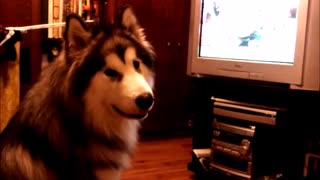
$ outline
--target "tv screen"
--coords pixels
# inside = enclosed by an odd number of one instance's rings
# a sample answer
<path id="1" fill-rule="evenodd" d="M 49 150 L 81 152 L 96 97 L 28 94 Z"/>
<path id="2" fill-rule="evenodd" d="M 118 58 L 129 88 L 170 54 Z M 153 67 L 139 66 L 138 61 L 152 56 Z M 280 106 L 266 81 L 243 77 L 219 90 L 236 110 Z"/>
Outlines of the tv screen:
<path id="1" fill-rule="evenodd" d="M 188 54 L 187 74 L 193 77 L 223 77 L 252 80 L 262 82 L 271 82 L 271 84 L 289 86 L 294 89 L 315 90 L 320 90 L 319 31 L 319 17 L 320 7 L 319 0 L 191 0 Z"/>
<path id="2" fill-rule="evenodd" d="M 204 58 L 204 60 L 213 58 L 220 59 L 241 60 L 261 62 L 271 62 L 278 63 L 293 64 L 295 57 L 296 39 L 298 20 L 297 16 L 299 4 L 299 0 L 202 0 L 201 12 L 200 14 L 201 22 L 200 24 L 198 56 Z"/>

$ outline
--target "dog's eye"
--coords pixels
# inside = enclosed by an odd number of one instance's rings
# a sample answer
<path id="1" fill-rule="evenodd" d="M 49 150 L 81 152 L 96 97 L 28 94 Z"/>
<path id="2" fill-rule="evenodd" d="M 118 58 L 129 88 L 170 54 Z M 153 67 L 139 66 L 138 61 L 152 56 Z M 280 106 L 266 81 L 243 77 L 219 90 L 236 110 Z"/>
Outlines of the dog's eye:
<path id="1" fill-rule="evenodd" d="M 104 71 L 104 74 L 110 77 L 115 78 L 119 76 L 120 75 L 116 70 L 110 69 L 108 69 Z"/>
<path id="2" fill-rule="evenodd" d="M 137 70 L 140 68 L 140 62 L 136 60 L 134 60 L 133 63 L 134 68 Z"/>

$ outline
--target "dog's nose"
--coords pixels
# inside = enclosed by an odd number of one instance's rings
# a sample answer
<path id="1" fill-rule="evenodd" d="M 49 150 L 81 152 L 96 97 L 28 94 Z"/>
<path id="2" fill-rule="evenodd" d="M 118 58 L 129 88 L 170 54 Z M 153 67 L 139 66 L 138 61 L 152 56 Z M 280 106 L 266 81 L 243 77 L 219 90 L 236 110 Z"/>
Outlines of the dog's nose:
<path id="1" fill-rule="evenodd" d="M 149 109 L 153 104 L 154 100 L 153 95 L 150 93 L 146 93 L 139 95 L 136 99 L 135 101 L 137 105 L 140 109 L 145 110 Z"/>

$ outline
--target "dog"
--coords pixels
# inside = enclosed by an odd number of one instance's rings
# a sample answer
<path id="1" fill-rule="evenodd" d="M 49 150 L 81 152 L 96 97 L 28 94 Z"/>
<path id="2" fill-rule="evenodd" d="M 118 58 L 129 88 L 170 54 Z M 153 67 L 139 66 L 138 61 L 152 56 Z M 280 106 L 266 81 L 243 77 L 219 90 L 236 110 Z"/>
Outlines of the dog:
<path id="1" fill-rule="evenodd" d="M 141 123 L 148 115 L 154 104 L 154 80 L 155 74 L 154 67 L 155 53 L 151 44 L 146 38 L 145 34 L 136 17 L 132 7 L 126 6 L 118 10 L 113 23 L 102 28 L 91 28 L 77 15 L 71 14 L 66 17 L 66 23 L 63 38 L 63 48 L 56 60 L 44 69 L 39 79 L 25 96 L 17 110 L 0 136 L 0 180 L 60 180 L 69 179 L 98 180 L 102 179 L 109 180 L 119 180 L 123 171 L 130 166 L 130 161 L 137 145 Z"/>

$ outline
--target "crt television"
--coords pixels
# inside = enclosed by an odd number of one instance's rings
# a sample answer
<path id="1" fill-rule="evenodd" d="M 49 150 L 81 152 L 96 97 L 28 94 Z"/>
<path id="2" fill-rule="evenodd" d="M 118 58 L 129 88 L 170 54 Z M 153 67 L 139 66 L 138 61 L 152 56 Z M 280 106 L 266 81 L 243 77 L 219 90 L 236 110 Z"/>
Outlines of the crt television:
<path id="1" fill-rule="evenodd" d="M 286 84 L 292 89 L 297 89 L 319 91 L 320 89 L 319 20 L 319 13 L 320 9 L 319 0 L 192 0 L 189 36 L 188 63 L 187 73 L 192 76 L 200 77 L 203 76 L 221 76 L 235 78 L 248 79 Z"/>

